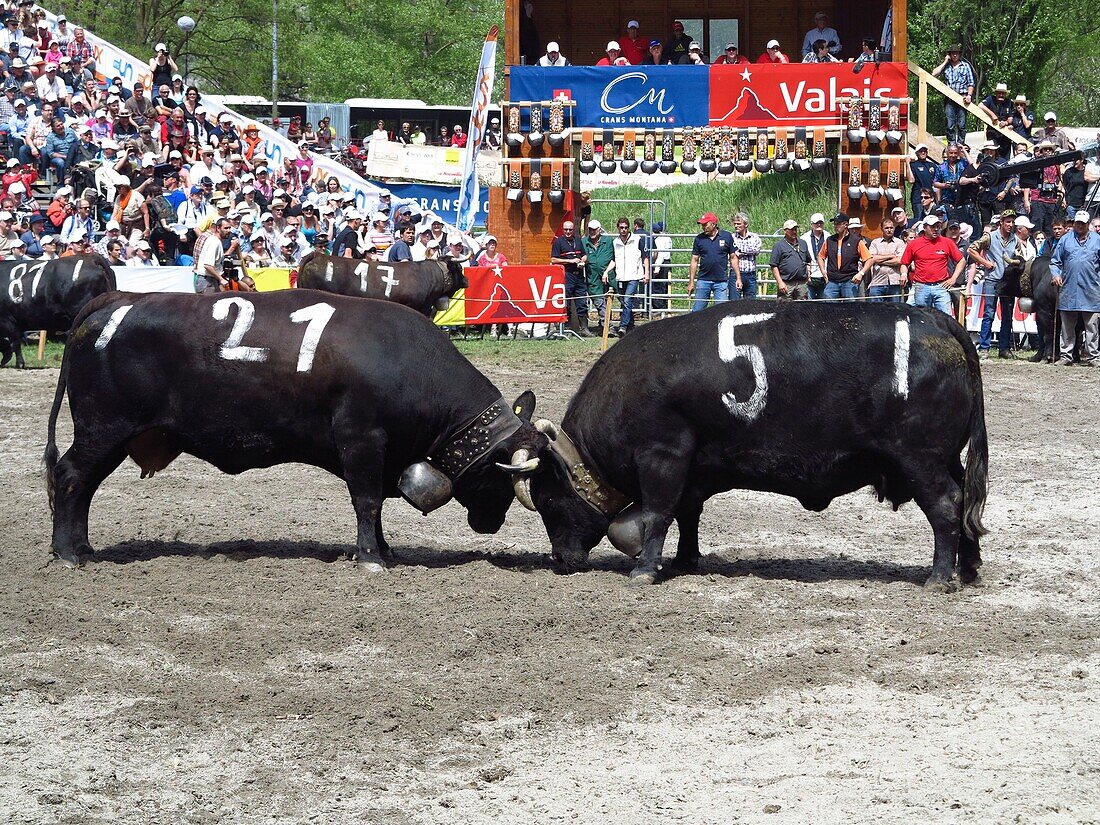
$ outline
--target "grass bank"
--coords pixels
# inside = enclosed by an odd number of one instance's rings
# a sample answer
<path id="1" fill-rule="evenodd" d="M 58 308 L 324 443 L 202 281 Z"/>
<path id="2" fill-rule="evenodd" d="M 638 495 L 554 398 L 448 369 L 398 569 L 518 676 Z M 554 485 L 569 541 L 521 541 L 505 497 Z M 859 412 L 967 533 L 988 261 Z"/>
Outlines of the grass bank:
<path id="1" fill-rule="evenodd" d="M 674 233 L 696 233 L 698 217 L 708 211 L 719 215 L 724 228 L 730 229 L 730 218 L 735 211 L 749 214 L 751 229 L 762 234 L 777 233 L 788 218 L 798 220 L 804 231 L 808 230 L 809 216 L 815 212 L 821 212 L 830 218 L 836 209 L 836 191 L 835 170 L 829 170 L 823 173 L 801 173 L 767 174 L 752 179 L 701 181 L 696 184 L 680 184 L 663 187 L 652 192 L 638 185 L 627 185 L 593 191 L 593 198 L 621 202 L 593 204 L 593 215 L 613 233 L 615 220 L 622 214 L 631 217 L 648 217 L 643 206 L 624 202 L 632 200 L 657 200 L 666 202 L 668 213 L 667 231 Z"/>

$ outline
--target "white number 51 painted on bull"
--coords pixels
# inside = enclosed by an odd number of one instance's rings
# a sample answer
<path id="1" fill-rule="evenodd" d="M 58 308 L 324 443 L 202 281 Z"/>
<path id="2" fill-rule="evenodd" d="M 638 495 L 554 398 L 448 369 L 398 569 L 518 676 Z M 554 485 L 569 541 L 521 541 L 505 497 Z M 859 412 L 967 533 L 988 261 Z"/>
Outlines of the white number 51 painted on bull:
<path id="1" fill-rule="evenodd" d="M 231 361 L 264 362 L 268 360 L 271 348 L 241 345 L 243 340 L 255 321 L 255 305 L 247 299 L 235 296 L 218 299 L 212 306 L 212 318 L 217 321 L 226 321 L 234 307 L 237 312 L 231 330 L 219 349 L 220 358 Z M 306 328 L 299 350 L 296 371 L 300 373 L 310 373 L 322 333 L 336 310 L 330 303 L 320 302 L 295 311 L 288 316 L 293 324 L 306 323 Z M 128 304 L 115 309 L 95 343 L 95 349 L 103 351 L 117 332 L 122 322 L 134 305 Z"/>

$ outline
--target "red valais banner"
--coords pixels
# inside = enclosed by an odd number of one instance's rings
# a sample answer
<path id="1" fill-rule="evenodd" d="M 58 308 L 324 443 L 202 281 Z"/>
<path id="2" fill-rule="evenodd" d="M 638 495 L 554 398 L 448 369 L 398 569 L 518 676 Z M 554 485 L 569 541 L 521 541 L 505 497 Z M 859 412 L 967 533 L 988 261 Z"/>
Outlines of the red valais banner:
<path id="1" fill-rule="evenodd" d="M 754 127 L 786 126 L 790 128 L 835 125 L 840 124 L 838 99 L 855 96 L 877 98 L 905 98 L 908 94 L 907 66 L 903 63 L 866 64 L 858 74 L 850 63 L 822 64 L 793 63 L 782 65 L 753 64 L 741 65 L 714 65 L 710 67 L 710 86 L 709 117 L 711 126 Z M 902 105 L 903 117 L 908 108 Z"/>
<path id="2" fill-rule="evenodd" d="M 463 292 L 464 317 L 466 325 L 506 323 L 556 323 L 566 321 L 565 284 L 564 268 L 556 265 L 525 266 L 469 267 L 464 271 L 470 286 Z M 453 316 L 448 312 L 448 320 L 444 322 L 437 316 L 436 323 L 460 323 L 459 319 L 450 320 Z"/>

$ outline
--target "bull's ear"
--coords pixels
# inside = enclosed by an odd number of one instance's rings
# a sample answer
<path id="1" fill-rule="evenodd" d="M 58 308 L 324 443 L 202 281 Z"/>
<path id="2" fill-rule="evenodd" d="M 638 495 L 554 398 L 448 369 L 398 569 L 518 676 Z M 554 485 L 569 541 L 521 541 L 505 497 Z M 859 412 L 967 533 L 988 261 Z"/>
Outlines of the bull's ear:
<path id="1" fill-rule="evenodd" d="M 513 412 L 522 419 L 529 422 L 535 410 L 536 398 L 533 392 L 529 390 L 523 393 L 517 398 L 513 404 Z"/>

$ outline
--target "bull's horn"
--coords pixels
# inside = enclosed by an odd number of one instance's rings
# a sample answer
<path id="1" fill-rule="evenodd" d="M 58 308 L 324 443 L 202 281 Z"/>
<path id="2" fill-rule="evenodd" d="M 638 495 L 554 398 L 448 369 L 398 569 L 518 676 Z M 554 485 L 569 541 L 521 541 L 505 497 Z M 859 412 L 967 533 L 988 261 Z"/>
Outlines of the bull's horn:
<path id="1" fill-rule="evenodd" d="M 526 448 L 521 448 L 512 455 L 511 464 L 497 463 L 498 467 L 503 470 L 515 474 L 525 474 L 534 471 L 539 465 L 539 457 L 530 457 L 530 450 Z"/>
<path id="2" fill-rule="evenodd" d="M 530 493 L 529 480 L 527 476 L 518 474 L 513 476 L 513 487 L 516 498 L 525 508 L 534 512 L 538 512 Z M 537 464 L 538 459 L 534 459 L 535 463 Z"/>
<path id="3" fill-rule="evenodd" d="M 552 441 L 556 441 L 558 437 L 557 427 L 549 419 L 536 419 L 534 425 L 537 431 L 544 434 Z"/>

